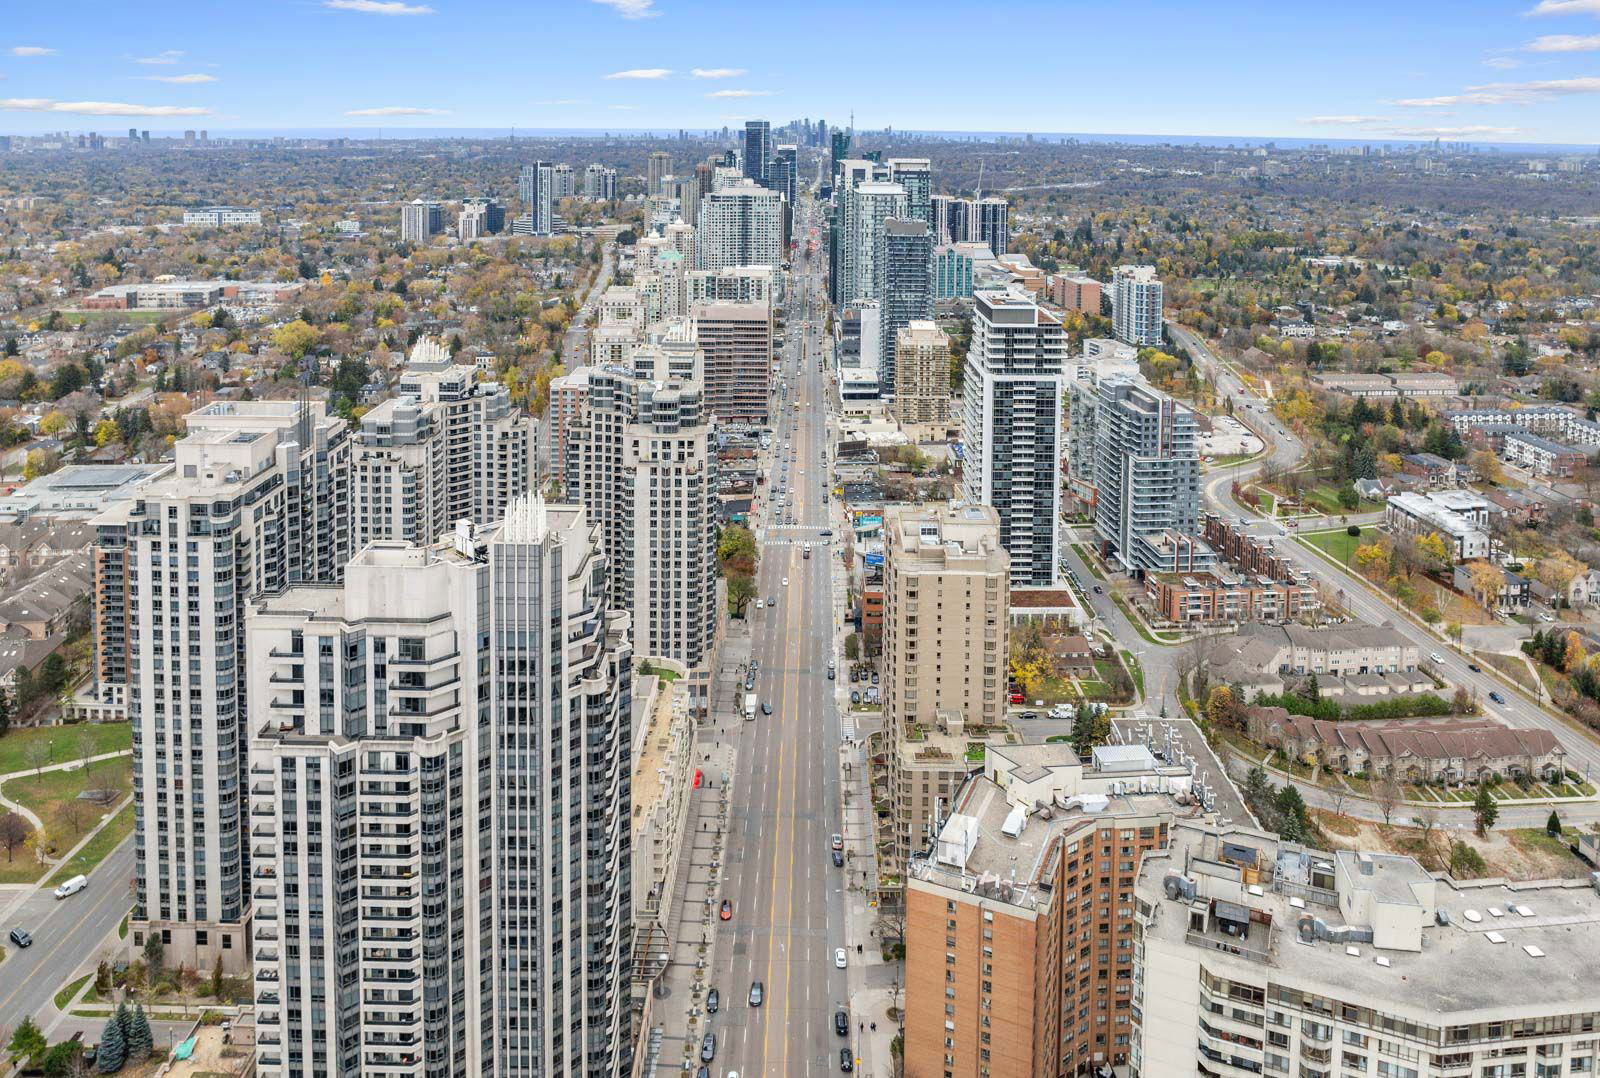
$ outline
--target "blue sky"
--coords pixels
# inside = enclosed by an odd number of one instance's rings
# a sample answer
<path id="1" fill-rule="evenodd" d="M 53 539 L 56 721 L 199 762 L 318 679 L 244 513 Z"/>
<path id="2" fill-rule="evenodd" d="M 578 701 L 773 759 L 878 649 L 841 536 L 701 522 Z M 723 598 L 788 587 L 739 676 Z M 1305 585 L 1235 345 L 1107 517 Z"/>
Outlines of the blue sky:
<path id="1" fill-rule="evenodd" d="M 858 127 L 1336 138 L 1419 138 L 1600 144 L 1600 0 L 1212 0 L 1208 3 L 1144 0 L 979 3 L 920 0 L 779 3 L 768 0 L 166 0 L 140 5 L 116 0 L 14 0 L 0 29 L 0 131 L 229 129 L 602 128 L 720 127 L 749 117 L 846 119 L 853 108 Z"/>

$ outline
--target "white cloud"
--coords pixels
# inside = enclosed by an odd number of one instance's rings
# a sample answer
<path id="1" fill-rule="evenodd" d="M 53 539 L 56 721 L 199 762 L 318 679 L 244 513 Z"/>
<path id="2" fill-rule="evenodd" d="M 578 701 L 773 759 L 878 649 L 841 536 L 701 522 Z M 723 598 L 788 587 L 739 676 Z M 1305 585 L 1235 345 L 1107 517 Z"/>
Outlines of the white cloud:
<path id="1" fill-rule="evenodd" d="M 655 17 L 659 16 L 660 12 L 653 10 L 655 0 L 592 0 L 590 1 L 611 8 L 624 19 L 638 19 Z"/>
<path id="2" fill-rule="evenodd" d="M 41 46 L 15 46 L 10 49 L 10 55 L 27 58 L 48 56 L 56 53 L 57 49 Z"/>
<path id="3" fill-rule="evenodd" d="M 1507 126 L 1479 125 L 1465 125 L 1461 126 L 1429 127 L 1398 127 L 1386 129 L 1379 133 L 1401 137 L 1426 138 L 1462 138 L 1478 136 L 1509 136 L 1521 132 L 1522 128 Z"/>
<path id="4" fill-rule="evenodd" d="M 81 115 L 114 116 L 176 117 L 189 116 L 208 116 L 214 114 L 210 108 L 186 106 L 155 106 L 110 102 L 82 101 L 78 102 L 56 101 L 48 99 L 0 98 L 0 111 L 21 111 L 71 113 Z"/>
<path id="5" fill-rule="evenodd" d="M 1536 6 L 1524 14 L 1531 16 L 1592 14 L 1600 17 L 1600 0 L 1541 0 Z"/>
<path id="6" fill-rule="evenodd" d="M 347 110 L 344 115 L 359 117 L 391 117 L 447 115 L 450 111 L 444 109 L 400 106 L 389 106 L 361 109 Z"/>
<path id="7" fill-rule="evenodd" d="M 705 79 L 718 79 L 740 77 L 747 73 L 746 69 L 738 68 L 693 68 L 691 74 L 694 78 Z"/>
<path id="8" fill-rule="evenodd" d="M 1402 99 L 1394 103 L 1405 107 L 1430 108 L 1463 105 L 1487 105 L 1528 104 L 1556 97 L 1600 93 L 1600 77 L 1589 77 L 1533 81 L 1521 83 L 1496 83 L 1468 87 L 1463 93 L 1425 98 Z"/>
<path id="9" fill-rule="evenodd" d="M 1337 125 L 1362 125 L 1382 122 L 1383 118 L 1374 116 L 1352 115 L 1320 115 L 1300 118 L 1299 122 L 1303 124 L 1320 126 Z"/>
<path id="10" fill-rule="evenodd" d="M 154 81 L 171 84 L 203 84 L 217 81 L 217 77 L 209 74 L 197 73 L 173 76 L 144 76 L 136 77 L 146 81 Z"/>
<path id="11" fill-rule="evenodd" d="M 393 0 L 323 0 L 323 6 L 330 9 L 385 16 L 411 16 L 430 15 L 435 13 L 433 8 L 424 4 L 409 4 Z"/>
<path id="12" fill-rule="evenodd" d="M 135 63 L 146 65 L 173 65 L 186 54 L 183 50 L 165 50 L 153 56 L 134 58 Z"/>
<path id="13" fill-rule="evenodd" d="M 739 89 L 726 89 L 712 92 L 706 95 L 710 99 L 737 99 L 772 96 L 777 92 L 773 91 Z"/>
<path id="14" fill-rule="evenodd" d="M 1521 66 L 1522 61 L 1515 58 L 1502 56 L 1498 56 L 1488 58 L 1483 61 L 1484 65 L 1493 68 L 1501 70 L 1509 70 Z"/>
<path id="15" fill-rule="evenodd" d="M 608 80 L 656 80 L 668 78 L 672 75 L 672 70 L 664 68 L 639 68 L 619 71 L 610 73 L 603 77 Z"/>
<path id="16" fill-rule="evenodd" d="M 1547 53 L 1555 53 L 1600 51 L 1600 35 L 1544 35 L 1523 46 L 1524 51 Z"/>

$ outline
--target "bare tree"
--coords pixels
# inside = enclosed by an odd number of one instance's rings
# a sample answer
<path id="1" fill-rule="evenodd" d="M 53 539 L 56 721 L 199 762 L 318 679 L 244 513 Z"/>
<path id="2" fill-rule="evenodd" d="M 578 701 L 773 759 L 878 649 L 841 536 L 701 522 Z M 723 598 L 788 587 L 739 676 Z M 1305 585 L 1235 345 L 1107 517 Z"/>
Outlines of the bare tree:
<path id="1" fill-rule="evenodd" d="M 89 780 L 91 773 L 92 759 L 98 746 L 93 733 L 87 727 L 78 732 L 76 745 L 83 772 L 85 789 L 89 789 Z"/>
<path id="2" fill-rule="evenodd" d="M 1380 777 L 1373 785 L 1373 793 L 1374 799 L 1383 815 L 1385 825 L 1390 824 L 1393 813 L 1402 797 L 1398 781 L 1392 772 Z"/>
<path id="3" fill-rule="evenodd" d="M 23 844 L 33 829 L 21 815 L 13 811 L 0 816 L 0 845 L 5 845 L 8 863 L 12 861 L 16 846 Z"/>
<path id="4" fill-rule="evenodd" d="M 52 743 L 46 740 L 40 739 L 30 743 L 25 751 L 25 755 L 31 767 L 35 770 L 36 774 L 40 773 L 45 765 L 51 762 L 52 754 Z"/>
<path id="5" fill-rule="evenodd" d="M 69 797 L 60 805 L 59 816 L 71 829 L 74 835 L 83 835 L 86 818 L 85 806 L 81 799 L 74 797 Z"/>
<path id="6" fill-rule="evenodd" d="M 1430 806 L 1419 810 L 1416 817 L 1416 821 L 1421 833 L 1422 850 L 1425 858 L 1431 857 L 1433 852 L 1432 848 L 1434 835 L 1439 825 L 1439 813 L 1437 809 Z"/>
<path id="7" fill-rule="evenodd" d="M 1347 789 L 1341 785 L 1334 785 L 1326 788 L 1332 802 L 1335 815 L 1345 817 L 1344 806 L 1349 793 Z"/>

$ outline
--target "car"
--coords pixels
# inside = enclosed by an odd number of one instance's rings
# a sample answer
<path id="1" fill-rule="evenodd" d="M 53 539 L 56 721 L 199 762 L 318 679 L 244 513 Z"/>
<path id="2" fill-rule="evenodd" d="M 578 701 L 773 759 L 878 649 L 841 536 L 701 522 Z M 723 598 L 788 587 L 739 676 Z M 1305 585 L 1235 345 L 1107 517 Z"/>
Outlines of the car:
<path id="1" fill-rule="evenodd" d="M 749 994 L 748 1000 L 750 1007 L 759 1007 L 763 1004 L 764 998 L 764 983 L 758 980 L 752 982 Z"/>
<path id="2" fill-rule="evenodd" d="M 1093 586 L 1093 594 L 1100 595 L 1104 593 L 1104 590 L 1102 586 L 1097 584 Z"/>
<path id="3" fill-rule="evenodd" d="M 1539 614 L 1539 620 L 1547 623 L 1554 622 L 1556 619 L 1554 615 L 1548 612 Z"/>
<path id="4" fill-rule="evenodd" d="M 827 673 L 827 678 L 831 681 L 836 679 L 836 675 L 834 669 L 829 669 Z"/>
<path id="5" fill-rule="evenodd" d="M 876 672 L 872 672 L 870 676 L 871 684 L 877 685 L 879 680 L 878 674 Z"/>
<path id="6" fill-rule="evenodd" d="M 1033 711 L 1024 711 L 1019 714 L 1019 719 L 1024 720 L 1034 720 L 1039 718 L 1038 713 Z"/>
<path id="7" fill-rule="evenodd" d="M 853 1072 L 853 1059 L 849 1048 L 840 1049 L 839 1064 L 841 1072 Z"/>
<path id="8" fill-rule="evenodd" d="M 756 598 L 755 607 L 758 611 L 759 610 L 764 608 L 764 600 L 760 598 Z"/>
<path id="9" fill-rule="evenodd" d="M 834 955 L 834 963 L 836 968 L 843 969 L 847 967 L 847 951 L 843 948 L 836 948 Z"/>
<path id="10" fill-rule="evenodd" d="M 1490 700 L 1498 705 L 1505 706 L 1506 702 L 1505 698 L 1497 691 L 1490 691 L 1488 695 Z"/>
<path id="11" fill-rule="evenodd" d="M 789 584 L 789 580 L 786 576 L 781 579 L 781 585 L 786 588 L 787 588 Z"/>
<path id="12" fill-rule="evenodd" d="M 731 920 L 733 909 L 731 900 L 725 898 L 721 902 L 719 910 L 719 918 L 724 921 Z"/>
<path id="13" fill-rule="evenodd" d="M 714 1060 L 716 1049 L 716 1036 L 714 1032 L 708 1032 L 704 1036 L 700 1053 L 700 1058 L 703 1062 L 708 1064 Z"/>
<path id="14" fill-rule="evenodd" d="M 1020 704 L 1024 702 L 1024 695 L 1020 692 L 1014 691 L 1008 694 L 1008 702 L 1012 704 Z"/>
<path id="15" fill-rule="evenodd" d="M 708 1013 L 717 1013 L 720 1007 L 720 995 L 719 990 L 713 987 L 709 990 L 706 1000 L 706 1008 Z"/>
<path id="16" fill-rule="evenodd" d="M 844 840 L 841 834 L 835 833 L 831 836 L 830 849 L 841 852 L 844 848 Z"/>
<path id="17" fill-rule="evenodd" d="M 773 712 L 769 701 L 763 701 L 761 705 L 761 711 L 764 716 L 770 716 Z"/>
<path id="18" fill-rule="evenodd" d="M 59 900 L 66 898 L 83 890 L 87 885 L 88 881 L 86 876 L 80 874 L 75 876 L 59 885 L 54 891 L 54 897 Z"/>
<path id="19" fill-rule="evenodd" d="M 861 693 L 857 690 L 852 690 L 850 694 L 851 703 L 854 705 L 862 702 Z"/>
<path id="20" fill-rule="evenodd" d="M 824 529 L 819 532 L 819 537 L 824 539 L 831 538 L 833 534 L 832 529 Z"/>
<path id="21" fill-rule="evenodd" d="M 859 681 L 860 677 L 859 671 L 852 669 L 850 673 L 850 682 L 853 684 Z"/>
<path id="22" fill-rule="evenodd" d="M 769 596 L 767 600 L 769 607 L 775 608 L 777 604 L 776 596 Z"/>
<path id="23" fill-rule="evenodd" d="M 838 850 L 833 850 L 831 853 L 832 860 L 834 867 L 843 867 L 844 863 L 844 854 Z"/>
<path id="24" fill-rule="evenodd" d="M 1430 659 L 1433 663 L 1440 664 L 1444 662 L 1443 656 L 1437 652 L 1430 653 Z"/>
<path id="25" fill-rule="evenodd" d="M 31 935 L 25 930 L 21 928 L 13 928 L 9 935 L 11 942 L 20 948 L 25 948 L 30 947 L 33 941 Z"/>
<path id="26" fill-rule="evenodd" d="M 1477 664 L 1473 663 L 1468 663 L 1468 669 L 1475 673 L 1482 673 L 1481 668 Z"/>
<path id="27" fill-rule="evenodd" d="M 849 1032 L 848 1027 L 849 1017 L 848 1013 L 845 1009 L 841 1008 L 835 1012 L 834 1019 L 834 1027 L 837 1034 L 841 1036 L 848 1036 Z"/>

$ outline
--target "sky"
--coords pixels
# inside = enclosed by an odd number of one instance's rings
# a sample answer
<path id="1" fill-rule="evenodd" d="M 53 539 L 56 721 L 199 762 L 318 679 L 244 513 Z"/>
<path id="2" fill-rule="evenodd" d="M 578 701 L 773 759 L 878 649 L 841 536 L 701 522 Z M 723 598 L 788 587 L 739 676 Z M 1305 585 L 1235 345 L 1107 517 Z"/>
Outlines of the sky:
<path id="1" fill-rule="evenodd" d="M 1010 0 L 1002 4 L 924 0 L 391 0 L 156 0 L 4 0 L 0 31 L 0 132 L 169 130 L 335 130 L 355 135 L 419 128 L 705 129 L 753 118 L 855 120 L 858 129 L 1072 132 L 1115 134 L 1600 144 L 1600 0 L 1115 0 Z"/>

